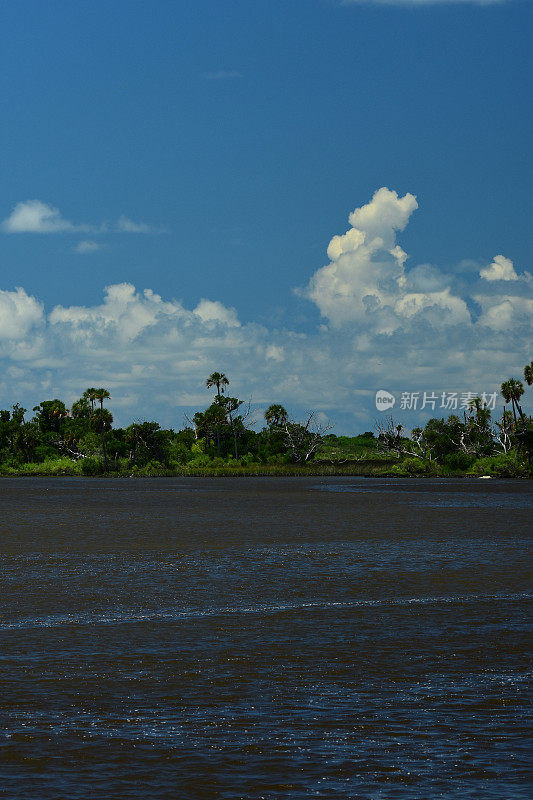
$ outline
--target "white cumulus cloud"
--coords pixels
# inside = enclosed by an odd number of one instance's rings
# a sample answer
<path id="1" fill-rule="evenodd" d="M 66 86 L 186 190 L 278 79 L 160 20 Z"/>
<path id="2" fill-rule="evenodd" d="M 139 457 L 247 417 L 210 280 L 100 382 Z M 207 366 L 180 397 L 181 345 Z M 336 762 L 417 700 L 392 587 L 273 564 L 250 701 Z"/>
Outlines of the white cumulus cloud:
<path id="1" fill-rule="evenodd" d="M 374 195 L 370 202 L 354 210 L 349 217 L 351 227 L 345 234 L 333 236 L 326 252 L 332 261 L 313 275 L 307 287 L 299 293 L 316 303 L 322 314 L 334 326 L 366 320 L 384 332 L 392 330 L 398 325 L 397 315 L 402 315 L 405 308 L 420 309 L 437 304 L 440 298 L 434 293 L 426 302 L 423 297 L 412 298 L 411 304 L 405 302 L 405 270 L 406 254 L 396 241 L 396 232 L 404 230 L 412 214 L 418 207 L 416 197 L 408 192 L 402 198 L 394 191 L 382 186 Z"/>
<path id="2" fill-rule="evenodd" d="M 33 297 L 28 295 L 23 288 L 18 287 L 15 291 L 6 291 L 0 290 L 0 339 L 9 339 L 20 340 L 27 336 L 33 328 L 41 325 L 44 321 L 44 314 L 43 305 Z"/>
<path id="3" fill-rule="evenodd" d="M 214 324 L 221 323 L 230 327 L 239 327 L 240 323 L 238 319 L 236 310 L 233 308 L 228 308 L 218 301 L 213 301 L 206 299 L 202 299 L 194 310 L 194 313 L 201 319 L 203 323 L 210 324 Z"/>
<path id="4" fill-rule="evenodd" d="M 17 204 L 9 216 L 1 224 L 2 230 L 7 233 L 56 233 L 78 231 L 85 227 L 75 225 L 63 217 L 58 209 L 38 200 L 28 200 Z"/>
<path id="5" fill-rule="evenodd" d="M 516 272 L 512 261 L 502 255 L 496 255 L 489 266 L 480 270 L 480 276 L 487 281 L 493 281 L 497 280 L 512 281 L 518 280 L 518 276 Z"/>
<path id="6" fill-rule="evenodd" d="M 79 342 L 83 341 L 87 344 L 100 340 L 103 335 L 107 337 L 111 336 L 118 341 L 123 342 L 131 341 L 146 329 L 155 325 L 167 317 L 179 317 L 185 314 L 183 307 L 176 301 L 164 302 L 160 296 L 148 288 L 140 295 L 132 284 L 124 283 L 105 287 L 104 301 L 101 305 L 92 307 L 78 306 L 64 307 L 59 305 L 53 309 L 49 316 L 50 325 L 61 327 L 63 336 L 68 339 Z"/>
<path id="7" fill-rule="evenodd" d="M 111 224 L 105 222 L 98 225 L 94 225 L 85 223 L 75 224 L 64 217 L 60 211 L 53 206 L 38 200 L 28 200 L 17 203 L 10 214 L 0 224 L 0 230 L 5 233 L 14 234 L 30 233 L 35 234 L 80 233 L 104 234 L 109 233 L 147 234 L 161 232 L 155 227 L 143 222 L 135 222 L 126 216 L 122 214 L 115 223 Z M 80 242 L 76 250 L 81 253 L 86 253 L 95 250 L 97 246 L 95 242 Z"/>

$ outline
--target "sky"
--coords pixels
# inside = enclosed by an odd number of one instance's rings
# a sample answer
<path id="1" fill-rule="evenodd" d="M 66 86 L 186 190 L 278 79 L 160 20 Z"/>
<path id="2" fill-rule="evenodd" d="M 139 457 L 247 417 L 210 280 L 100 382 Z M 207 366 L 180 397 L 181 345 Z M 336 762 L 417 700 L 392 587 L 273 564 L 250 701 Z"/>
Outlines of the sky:
<path id="1" fill-rule="evenodd" d="M 282 403 L 297 420 L 312 409 L 339 434 L 371 430 L 386 411 L 375 407 L 376 392 L 383 389 L 395 398 L 391 413 L 407 427 L 448 413 L 472 394 L 492 395 L 504 379 L 519 376 L 532 357 L 533 281 L 531 208 L 532 72 L 530 49 L 533 13 L 531 0 L 243 0 L 182 2 L 6 0 L 0 10 L 0 168 L 0 408 L 60 397 L 71 403 L 89 386 L 107 386 L 116 423 L 152 418 L 179 429 L 186 414 L 210 402 L 204 379 L 215 370 L 227 373 L 232 394 L 253 402 L 258 418 L 269 403 Z"/>

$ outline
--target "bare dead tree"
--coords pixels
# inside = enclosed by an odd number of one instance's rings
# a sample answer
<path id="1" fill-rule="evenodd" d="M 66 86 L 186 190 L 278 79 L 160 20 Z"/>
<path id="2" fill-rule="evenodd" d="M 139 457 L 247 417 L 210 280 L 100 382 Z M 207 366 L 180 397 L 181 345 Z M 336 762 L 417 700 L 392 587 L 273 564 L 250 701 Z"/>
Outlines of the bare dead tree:
<path id="1" fill-rule="evenodd" d="M 414 451 L 410 451 L 404 450 L 405 454 L 420 458 L 424 460 L 431 461 L 433 457 L 433 450 L 428 441 L 423 429 L 419 428 L 414 428 L 411 433 L 411 441 L 414 446 Z"/>
<path id="2" fill-rule="evenodd" d="M 382 452 L 394 452 L 399 459 L 403 455 L 405 450 L 402 438 L 402 433 L 404 426 L 400 423 L 395 423 L 392 414 L 384 419 L 375 421 L 375 427 L 378 434 L 377 439 L 377 447 Z"/>
<path id="3" fill-rule="evenodd" d="M 504 407 L 503 413 L 498 421 L 497 421 L 493 430 L 493 437 L 497 448 L 503 453 L 507 453 L 513 446 L 511 436 L 513 429 L 512 419 Z"/>
<path id="4" fill-rule="evenodd" d="M 291 449 L 293 460 L 306 462 L 315 454 L 320 445 L 325 434 L 335 426 L 332 424 L 319 422 L 315 411 L 308 414 L 305 422 L 298 422 L 294 420 L 287 420 L 282 427 L 285 433 L 287 446 Z"/>

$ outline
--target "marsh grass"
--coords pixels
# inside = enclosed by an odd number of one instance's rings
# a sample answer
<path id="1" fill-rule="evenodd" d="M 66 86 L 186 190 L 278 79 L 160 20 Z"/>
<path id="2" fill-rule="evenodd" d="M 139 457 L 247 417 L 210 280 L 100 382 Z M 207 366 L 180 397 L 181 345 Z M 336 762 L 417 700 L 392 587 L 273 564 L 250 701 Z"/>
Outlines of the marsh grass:
<path id="1" fill-rule="evenodd" d="M 0 475 L 6 476 L 65 477 L 178 477 L 287 477 L 326 476 L 335 477 L 476 477 L 483 475 L 505 478 L 533 477 L 524 462 L 514 453 L 478 459 L 466 469 L 453 468 L 445 464 L 408 457 L 400 461 L 396 458 L 388 459 L 383 457 L 348 461 L 318 460 L 304 464 L 221 463 L 221 459 L 201 466 L 193 462 L 168 468 L 161 464 L 153 461 L 142 467 L 127 467 L 124 463 L 105 474 L 104 463 L 99 459 L 90 458 L 74 461 L 67 458 L 51 459 L 42 462 L 5 466 L 0 469 Z"/>

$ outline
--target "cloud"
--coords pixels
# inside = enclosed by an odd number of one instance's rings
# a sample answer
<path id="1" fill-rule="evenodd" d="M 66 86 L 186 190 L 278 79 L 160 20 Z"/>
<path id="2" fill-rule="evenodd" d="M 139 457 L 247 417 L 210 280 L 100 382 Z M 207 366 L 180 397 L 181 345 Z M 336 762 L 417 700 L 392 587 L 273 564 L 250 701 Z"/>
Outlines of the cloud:
<path id="1" fill-rule="evenodd" d="M 133 341 L 145 330 L 159 323 L 166 318 L 173 317 L 175 321 L 186 314 L 183 308 L 177 301 L 164 302 L 159 295 L 147 288 L 140 296 L 132 284 L 124 283 L 105 287 L 104 302 L 99 306 L 88 307 L 82 306 L 56 306 L 49 315 L 49 324 L 62 331 L 62 336 L 74 343 L 92 346 L 102 341 L 102 338 L 112 339 L 119 343 L 125 343 Z"/>
<path id="2" fill-rule="evenodd" d="M 44 321 L 44 314 L 43 305 L 33 297 L 28 295 L 23 288 L 18 287 L 15 291 L 0 291 L 0 340 L 20 340 L 27 336 L 31 330 L 42 325 Z"/>
<path id="3" fill-rule="evenodd" d="M 157 232 L 155 228 L 143 222 L 135 222 L 122 214 L 117 221 L 115 228 L 116 231 L 122 233 L 148 234 Z"/>
<path id="4" fill-rule="evenodd" d="M 98 225 L 84 224 L 75 224 L 66 219 L 57 208 L 38 200 L 29 200 L 17 203 L 12 212 L 0 225 L 0 230 L 5 233 L 14 234 L 27 233 L 38 234 L 81 233 L 104 234 L 113 232 L 118 233 L 125 233 L 146 234 L 162 232 L 145 222 L 135 222 L 122 214 L 114 224 L 104 223 Z M 76 252 L 89 252 L 89 249 L 82 249 Z M 93 247 L 93 251 L 97 248 Z"/>
<path id="5" fill-rule="evenodd" d="M 216 369 L 228 373 L 232 393 L 261 405 L 280 401 L 298 416 L 310 408 L 324 412 L 339 424 L 337 431 L 369 430 L 377 414 L 374 403 L 375 390 L 382 387 L 399 395 L 403 391 L 496 391 L 502 381 L 532 359 L 533 282 L 501 254 L 486 268 L 467 261 L 446 272 L 429 263 L 408 266 L 408 258 L 398 239 L 418 205 L 416 197 L 383 188 L 351 214 L 349 231 L 330 240 L 328 264 L 317 270 L 301 292 L 323 313 L 325 322 L 309 333 L 240 322 L 237 310 L 209 297 L 188 308 L 177 299 L 165 299 L 151 289 L 140 290 L 127 282 L 106 287 L 100 304 L 56 306 L 46 315 L 42 303 L 22 289 L 0 292 L 0 408 L 20 399 L 28 408 L 46 397 L 62 396 L 70 403 L 89 385 L 104 385 L 112 391 L 112 410 L 120 424 L 137 417 L 160 419 L 165 425 L 181 426 L 183 409 L 197 408 L 209 401 L 204 378 Z M 501 277 L 492 280 L 480 274 L 486 270 Z M 512 271 L 517 279 L 501 280 Z M 407 412 L 400 421 L 411 422 Z"/>
<path id="6" fill-rule="evenodd" d="M 240 323 L 238 319 L 236 310 L 233 308 L 227 308 L 217 301 L 211 301 L 206 299 L 202 299 L 193 312 L 206 324 L 217 324 L 221 323 L 230 327 L 239 327 Z"/>
<path id="7" fill-rule="evenodd" d="M 477 296 L 476 300 L 481 305 L 482 313 L 477 322 L 480 327 L 485 326 L 493 331 L 508 331 L 512 329 L 521 329 L 532 333 L 533 307 L 533 299 L 525 297 L 489 297 Z"/>
<path id="8" fill-rule="evenodd" d="M 223 80 L 229 80 L 242 78 L 243 76 L 241 72 L 234 70 L 222 70 L 218 71 L 214 71 L 202 73 L 202 77 L 206 80 L 218 81 Z"/>
<path id="9" fill-rule="evenodd" d="M 55 233 L 79 231 L 85 229 L 85 226 L 77 226 L 65 219 L 61 214 L 59 210 L 38 200 L 31 200 L 17 203 L 10 215 L 1 224 L 2 230 L 7 233 Z"/>
<path id="10" fill-rule="evenodd" d="M 370 202 L 354 210 L 348 218 L 352 227 L 344 234 L 333 236 L 326 251 L 331 261 L 314 274 L 306 288 L 298 290 L 300 295 L 316 303 L 322 314 L 335 326 L 371 318 L 377 329 L 390 330 L 396 312 L 402 314 L 404 295 L 406 254 L 396 242 L 396 232 L 405 229 L 412 213 L 419 207 L 415 196 L 409 193 L 401 197 L 395 192 L 384 187 L 376 191 Z M 418 297 L 417 304 L 420 311 L 424 306 L 423 297 Z M 438 301 L 437 295 L 433 293 L 429 301 L 431 305 Z"/>
<path id="11" fill-rule="evenodd" d="M 511 345 L 524 351 L 526 361 L 528 351 L 524 344 L 530 341 L 533 316 L 532 277 L 527 271 L 519 275 L 510 259 L 498 254 L 488 267 L 482 268 L 465 261 L 456 272 L 447 273 L 430 264 L 422 264 L 406 269 L 408 257 L 397 242 L 397 233 L 405 228 L 411 215 L 418 206 L 414 196 L 408 193 L 402 197 L 386 188 L 376 191 L 370 202 L 356 209 L 349 217 L 351 227 L 345 234 L 334 236 L 326 250 L 331 261 L 315 273 L 305 288 L 297 293 L 313 301 L 333 328 L 365 336 L 371 341 L 381 341 L 383 336 L 401 338 L 412 350 L 421 336 L 437 338 L 445 350 L 459 329 L 472 354 L 481 345 L 484 350 L 501 347 L 499 340 L 502 333 L 521 332 Z M 426 337 L 423 348 L 427 353 L 429 346 Z"/>
<path id="12" fill-rule="evenodd" d="M 501 255 L 497 255 L 489 266 L 480 270 L 480 276 L 484 279 L 488 281 L 502 280 L 505 281 L 515 281 L 519 279 L 511 260 Z"/>
<path id="13" fill-rule="evenodd" d="M 81 254 L 90 254 L 98 251 L 103 249 L 103 245 L 93 240 L 81 240 L 74 248 L 74 252 Z"/>

